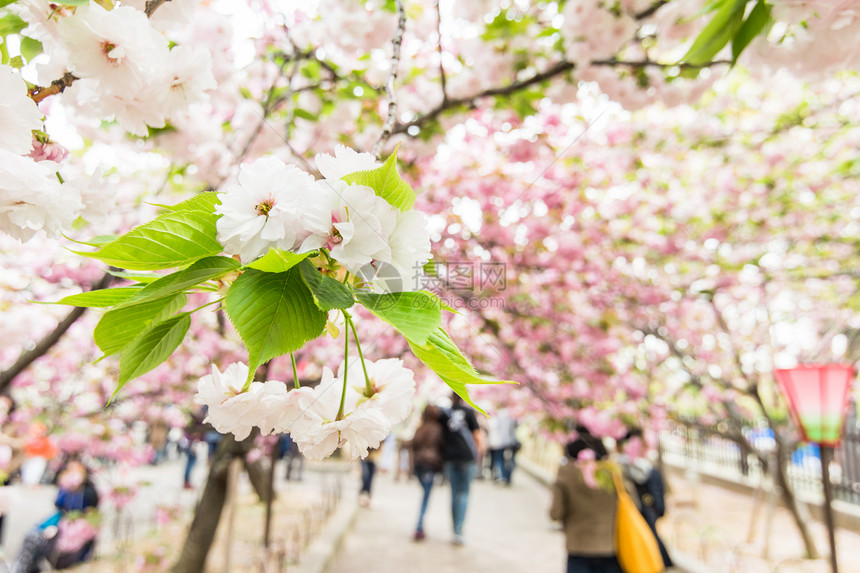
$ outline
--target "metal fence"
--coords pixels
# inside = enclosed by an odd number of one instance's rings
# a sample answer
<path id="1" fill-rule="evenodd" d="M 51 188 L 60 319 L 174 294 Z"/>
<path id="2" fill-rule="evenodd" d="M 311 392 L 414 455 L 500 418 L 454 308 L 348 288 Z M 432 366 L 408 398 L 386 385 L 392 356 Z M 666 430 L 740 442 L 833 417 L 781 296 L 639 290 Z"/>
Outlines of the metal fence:
<path id="1" fill-rule="evenodd" d="M 694 465 L 703 471 L 732 478 L 757 481 L 763 477 L 761 465 L 756 457 L 745 455 L 737 443 L 721 436 L 719 425 L 712 427 L 678 421 L 670 424 L 660 437 L 661 454 L 666 461 L 685 466 Z M 850 503 L 860 505 L 860 421 L 852 415 L 847 422 L 843 441 L 837 449 L 830 469 L 834 498 Z M 821 469 L 818 447 L 813 444 L 802 444 L 792 454 L 788 469 L 788 478 L 796 493 L 816 497 L 822 496 Z M 743 431 L 747 441 L 759 451 L 766 454 L 774 450 L 773 434 L 768 430 L 755 429 L 751 427 Z"/>

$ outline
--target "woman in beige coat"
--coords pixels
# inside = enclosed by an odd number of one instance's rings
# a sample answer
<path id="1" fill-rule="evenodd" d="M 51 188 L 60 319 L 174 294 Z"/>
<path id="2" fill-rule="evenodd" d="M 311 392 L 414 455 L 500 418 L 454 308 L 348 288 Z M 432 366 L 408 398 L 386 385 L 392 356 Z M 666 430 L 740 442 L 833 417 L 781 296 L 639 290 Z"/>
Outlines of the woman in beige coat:
<path id="1" fill-rule="evenodd" d="M 589 483 L 583 471 L 585 462 L 579 460 L 601 460 L 607 457 L 607 451 L 599 439 L 593 436 L 584 428 L 579 428 L 579 438 L 567 445 L 567 457 L 562 461 L 553 490 L 553 498 L 550 514 L 553 519 L 562 522 L 566 537 L 566 546 L 568 554 L 567 573 L 622 573 L 615 554 L 614 539 L 615 517 L 617 505 L 617 495 L 613 486 L 609 482 L 605 486 Z M 595 470 L 591 467 L 587 472 Z"/>

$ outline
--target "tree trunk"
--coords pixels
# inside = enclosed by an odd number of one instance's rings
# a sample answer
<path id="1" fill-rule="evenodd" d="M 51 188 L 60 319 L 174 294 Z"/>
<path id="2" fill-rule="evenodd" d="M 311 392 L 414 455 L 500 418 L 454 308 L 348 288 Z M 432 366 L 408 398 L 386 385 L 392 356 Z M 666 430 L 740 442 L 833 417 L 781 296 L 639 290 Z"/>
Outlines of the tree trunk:
<path id="1" fill-rule="evenodd" d="M 808 526 L 809 518 L 801 507 L 792 488 L 789 483 L 787 472 L 787 467 L 788 457 L 785 453 L 785 449 L 781 440 L 777 440 L 776 464 L 774 468 L 776 480 L 776 483 L 780 489 L 784 503 L 791 513 L 794 519 L 803 540 L 806 558 L 811 559 L 817 559 L 820 555 L 817 550 L 816 546 Z"/>
<path id="2" fill-rule="evenodd" d="M 171 569 L 172 573 L 200 573 L 205 570 L 205 563 L 214 540 L 227 494 L 229 462 L 237 457 L 242 458 L 254 447 L 255 432 L 241 442 L 237 442 L 231 434 L 224 435 L 216 451 L 202 495 L 198 504 L 180 556 Z M 265 469 L 260 460 L 251 464 L 245 463 L 255 489 L 262 501 L 266 499 L 268 488 Z"/>
<path id="3" fill-rule="evenodd" d="M 268 501 L 271 489 L 270 486 L 269 469 L 266 463 L 264 463 L 265 457 L 262 457 L 250 463 L 246 459 L 244 465 L 249 477 L 252 486 L 260 501 Z"/>

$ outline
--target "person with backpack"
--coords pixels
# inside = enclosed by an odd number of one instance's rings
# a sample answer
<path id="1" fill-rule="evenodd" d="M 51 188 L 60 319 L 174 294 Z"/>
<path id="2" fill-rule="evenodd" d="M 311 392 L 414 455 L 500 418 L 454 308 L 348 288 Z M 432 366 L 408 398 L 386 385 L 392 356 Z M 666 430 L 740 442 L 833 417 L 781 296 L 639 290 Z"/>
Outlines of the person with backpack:
<path id="1" fill-rule="evenodd" d="M 470 484 L 476 473 L 476 462 L 479 451 L 483 451 L 483 440 L 474 410 L 465 405 L 461 397 L 455 394 L 452 397 L 452 408 L 443 410 L 440 419 L 443 425 L 443 454 L 445 475 L 451 486 L 453 533 L 452 544 L 463 545 L 465 541 L 463 530 L 468 503 Z"/>

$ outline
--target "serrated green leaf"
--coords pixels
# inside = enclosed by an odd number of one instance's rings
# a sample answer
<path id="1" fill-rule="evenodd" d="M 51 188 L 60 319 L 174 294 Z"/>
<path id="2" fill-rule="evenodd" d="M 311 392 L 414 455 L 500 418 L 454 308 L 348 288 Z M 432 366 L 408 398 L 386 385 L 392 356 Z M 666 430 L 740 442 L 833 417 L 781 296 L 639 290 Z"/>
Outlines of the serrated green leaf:
<path id="1" fill-rule="evenodd" d="M 114 306 L 123 302 L 141 291 L 141 287 L 120 287 L 116 288 L 108 288 L 85 292 L 78 294 L 68 296 L 53 304 L 61 304 L 73 306 L 92 308 L 104 308 Z"/>
<path id="2" fill-rule="evenodd" d="M 324 311 L 335 309 L 346 309 L 352 307 L 354 303 L 353 294 L 347 286 L 332 278 L 324 275 L 309 261 L 305 260 L 298 267 L 300 273 L 303 280 L 308 287 L 318 307 Z"/>
<path id="3" fill-rule="evenodd" d="M 249 268 L 272 273 L 286 272 L 313 254 L 313 252 L 298 254 L 275 248 L 271 248 L 268 253 L 256 260 L 245 266 Z"/>
<path id="4" fill-rule="evenodd" d="M 116 277 L 135 281 L 139 283 L 147 284 L 155 281 L 165 276 L 157 273 L 131 272 L 115 271 L 108 269 L 107 273 Z"/>
<path id="5" fill-rule="evenodd" d="M 220 199 L 217 193 L 213 192 L 201 192 L 188 199 L 172 206 L 163 206 L 168 210 L 176 212 L 187 211 L 195 211 L 207 213 L 214 213 L 215 206 L 220 204 Z"/>
<path id="6" fill-rule="evenodd" d="M 440 327 L 428 337 L 427 341 L 423 346 L 407 340 L 413 353 L 418 359 L 432 370 L 458 395 L 470 405 L 480 412 L 486 415 L 487 414 L 470 399 L 466 384 L 492 384 L 515 383 L 511 381 L 487 379 L 478 374 L 444 330 Z"/>
<path id="7" fill-rule="evenodd" d="M 421 291 L 382 294 L 362 293 L 356 293 L 356 299 L 370 311 L 375 316 L 394 327 L 410 341 L 420 345 L 426 344 L 429 336 L 440 328 L 441 320 L 441 304 L 439 298 L 429 293 Z"/>
<path id="8" fill-rule="evenodd" d="M 384 199 L 390 204 L 401 211 L 405 212 L 412 208 L 415 202 L 415 193 L 406 181 L 402 179 L 397 171 L 396 162 L 396 150 L 381 167 L 373 170 L 356 172 L 345 176 L 341 178 L 348 183 L 368 186 L 372 188 L 376 194 Z"/>
<path id="9" fill-rule="evenodd" d="M 107 356 L 120 352 L 125 348 L 153 322 L 157 323 L 179 311 L 186 303 L 187 299 L 184 294 L 178 294 L 171 297 L 158 299 L 139 305 L 107 311 L 103 316 L 94 330 L 93 336 L 96 343 L 102 351 Z"/>
<path id="10" fill-rule="evenodd" d="M 284 273 L 269 273 L 252 269 L 244 272 L 231 286 L 225 298 L 224 307 L 228 316 L 248 349 L 249 355 L 249 381 L 253 376 L 258 365 L 270 359 L 299 349 L 308 341 L 321 335 L 328 316 L 318 308 L 307 286 L 302 279 L 298 270 L 294 268 Z"/>
<path id="11" fill-rule="evenodd" d="M 206 281 L 216 279 L 240 269 L 240 263 L 232 258 L 216 256 L 201 259 L 185 269 L 162 277 L 139 290 L 134 297 L 123 302 L 120 308 L 143 303 L 177 294 L 202 283 Z"/>
<path id="12" fill-rule="evenodd" d="M 748 0 L 727 0 L 721 4 L 713 18 L 698 36 L 686 54 L 682 57 L 681 62 L 696 65 L 704 65 L 710 62 L 713 58 L 735 35 L 743 22 L 746 4 Z"/>
<path id="13" fill-rule="evenodd" d="M 170 356 L 183 340 L 191 324 L 191 318 L 189 313 L 184 313 L 157 323 L 153 323 L 123 350 L 120 362 L 120 371 L 118 384 L 113 394 L 114 397 L 126 382 L 150 371 L 162 363 Z"/>
<path id="14" fill-rule="evenodd" d="M 768 29 L 771 22 L 771 13 L 770 8 L 764 0 L 759 0 L 749 14 L 737 32 L 732 40 L 732 65 L 734 65 L 745 48 L 750 44 L 753 39 L 767 29 Z"/>
<path id="15" fill-rule="evenodd" d="M 93 252 L 76 252 L 83 256 L 97 259 L 114 266 L 132 270 L 154 270 L 186 266 L 203 257 L 218 255 L 223 249 L 216 239 L 217 214 L 194 210 L 182 210 L 164 213 L 148 223 L 139 226 Z"/>

